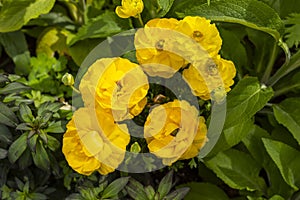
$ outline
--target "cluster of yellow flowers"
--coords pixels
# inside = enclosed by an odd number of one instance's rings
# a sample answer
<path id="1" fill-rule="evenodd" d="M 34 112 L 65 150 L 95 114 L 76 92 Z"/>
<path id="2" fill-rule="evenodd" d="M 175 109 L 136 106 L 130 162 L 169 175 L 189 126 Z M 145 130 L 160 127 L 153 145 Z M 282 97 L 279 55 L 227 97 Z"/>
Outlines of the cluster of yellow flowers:
<path id="1" fill-rule="evenodd" d="M 221 49 L 222 41 L 218 31 L 215 25 L 210 23 L 210 20 L 197 16 L 186 16 L 183 20 L 179 20 L 171 18 L 153 19 L 148 22 L 143 29 L 139 29 L 135 36 L 135 43 L 137 59 L 146 73 L 151 76 L 161 76 L 167 78 L 171 78 L 178 70 L 183 69 L 182 75 L 192 90 L 193 94 L 205 100 L 211 99 L 211 93 L 223 87 L 226 92 L 230 91 L 230 86 L 234 83 L 233 79 L 236 73 L 235 67 L 232 61 L 223 59 L 218 53 Z"/>
<path id="2" fill-rule="evenodd" d="M 77 110 L 74 114 L 72 120 L 68 123 L 67 128 L 63 141 L 63 152 L 70 166 L 79 173 L 88 175 L 97 170 L 102 174 L 107 174 L 113 171 L 120 165 L 124 158 L 127 146 L 130 141 L 128 127 L 122 121 L 130 119 L 140 114 L 147 104 L 147 94 L 149 89 L 148 76 L 158 76 L 164 78 L 170 78 L 179 70 L 182 74 L 184 79 L 189 85 L 194 95 L 206 100 L 212 99 L 211 95 L 217 91 L 222 91 L 220 96 L 224 96 L 229 91 L 236 73 L 234 64 L 230 61 L 221 58 L 218 54 L 221 48 L 222 41 L 215 25 L 205 18 L 188 16 L 181 20 L 173 19 L 152 19 L 141 29 L 136 32 L 134 42 L 138 64 L 132 62 L 124 58 L 102 58 L 91 65 L 82 79 L 79 87 L 85 107 Z M 150 110 L 144 126 L 144 136 L 148 144 L 149 151 L 161 159 L 164 165 L 170 165 L 180 159 L 188 159 L 196 156 L 207 140 L 207 129 L 204 117 L 199 116 L 199 111 L 185 100 L 174 100 L 174 101 L 159 105 Z M 119 16 L 124 18 L 132 16 L 137 17 L 143 9 L 143 4 L 141 0 L 123 0 L 121 6 L 117 7 L 116 12 Z"/>
<path id="3" fill-rule="evenodd" d="M 115 170 L 124 159 L 126 148 L 130 140 L 130 136 L 126 125 L 115 123 L 119 121 L 132 118 L 140 113 L 143 109 L 147 101 L 145 97 L 149 87 L 147 77 L 138 65 L 122 58 L 105 58 L 96 61 L 88 70 L 82 79 L 79 87 L 85 107 L 75 111 L 72 120 L 68 123 L 66 132 L 63 139 L 63 152 L 70 166 L 76 171 L 87 176 L 96 170 L 102 174 L 106 174 Z M 136 79 L 136 83 L 131 81 Z"/>

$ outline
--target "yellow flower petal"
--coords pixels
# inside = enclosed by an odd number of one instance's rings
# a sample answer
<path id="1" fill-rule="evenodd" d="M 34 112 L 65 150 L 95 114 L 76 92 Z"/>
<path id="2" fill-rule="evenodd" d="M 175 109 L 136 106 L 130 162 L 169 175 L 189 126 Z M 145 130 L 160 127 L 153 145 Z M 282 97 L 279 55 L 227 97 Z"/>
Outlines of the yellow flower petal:
<path id="1" fill-rule="evenodd" d="M 206 134 L 207 132 L 204 117 L 198 117 L 198 112 L 196 108 L 185 101 L 176 100 L 159 106 L 158 106 L 151 110 L 146 120 L 144 128 L 144 133 L 150 152 L 161 158 L 164 164 L 170 165 L 178 159 L 185 159 L 195 157 L 199 153 L 200 149 L 204 144 L 206 140 Z M 159 117 L 163 115 L 163 118 Z"/>

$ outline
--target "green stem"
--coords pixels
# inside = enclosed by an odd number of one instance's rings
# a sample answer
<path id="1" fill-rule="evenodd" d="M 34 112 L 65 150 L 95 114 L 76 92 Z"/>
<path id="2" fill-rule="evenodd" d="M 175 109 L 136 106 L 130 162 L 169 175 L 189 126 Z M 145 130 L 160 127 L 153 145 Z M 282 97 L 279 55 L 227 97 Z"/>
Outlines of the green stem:
<path id="1" fill-rule="evenodd" d="M 73 86 L 70 86 L 73 90 L 75 92 L 79 94 L 80 94 L 80 91 Z"/>
<path id="2" fill-rule="evenodd" d="M 144 27 L 144 24 L 142 19 L 141 14 L 138 14 L 138 19 L 141 26 Z"/>
<path id="3" fill-rule="evenodd" d="M 274 64 L 276 59 L 277 53 L 277 43 L 275 42 L 272 50 L 271 57 L 269 61 L 266 69 L 262 78 L 262 82 L 261 80 L 262 83 L 266 83 L 270 77 L 271 73 L 273 69 Z"/>
<path id="4" fill-rule="evenodd" d="M 285 76 L 292 71 L 300 67 L 300 51 L 299 51 L 293 55 L 290 60 L 290 62 L 286 63 L 283 65 L 281 67 L 272 77 L 268 80 L 267 85 L 272 86 L 276 84 L 281 78 Z"/>
<path id="5" fill-rule="evenodd" d="M 298 82 L 297 84 L 291 85 L 287 87 L 282 87 L 284 88 L 275 91 L 274 94 L 273 98 L 280 96 L 287 93 L 292 90 L 296 88 L 300 88 L 300 84 Z"/>

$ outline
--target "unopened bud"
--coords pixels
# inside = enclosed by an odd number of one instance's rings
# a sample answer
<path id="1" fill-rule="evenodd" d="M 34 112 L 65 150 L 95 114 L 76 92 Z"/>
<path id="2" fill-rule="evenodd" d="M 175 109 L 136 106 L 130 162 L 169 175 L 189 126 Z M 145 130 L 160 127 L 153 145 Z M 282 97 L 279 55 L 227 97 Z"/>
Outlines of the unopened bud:
<path id="1" fill-rule="evenodd" d="M 65 73 L 62 78 L 62 83 L 63 81 L 64 85 L 69 86 L 73 86 L 74 82 L 74 79 L 72 75 L 73 74 Z"/>
<path id="2" fill-rule="evenodd" d="M 139 153 L 141 150 L 141 148 L 139 144 L 137 143 L 139 142 L 135 142 L 131 145 L 130 150 L 130 152 L 137 153 Z"/>

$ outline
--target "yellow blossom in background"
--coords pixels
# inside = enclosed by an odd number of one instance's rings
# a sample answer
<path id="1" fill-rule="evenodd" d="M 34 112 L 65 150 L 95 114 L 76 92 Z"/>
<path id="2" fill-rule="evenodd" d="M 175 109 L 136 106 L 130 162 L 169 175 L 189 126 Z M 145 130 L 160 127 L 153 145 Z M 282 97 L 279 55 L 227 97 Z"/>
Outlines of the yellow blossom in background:
<path id="1" fill-rule="evenodd" d="M 230 91 L 230 86 L 234 85 L 234 78 L 236 74 L 236 70 L 234 65 L 232 61 L 227 60 L 223 59 L 219 56 L 217 56 L 209 61 L 203 66 L 191 66 L 187 69 L 183 69 L 183 76 L 185 80 L 189 85 L 194 95 L 198 96 L 204 100 L 208 100 L 211 99 L 211 93 L 215 91 L 219 91 L 222 87 L 226 92 Z"/>
<path id="2" fill-rule="evenodd" d="M 185 60 L 181 56 L 171 51 L 179 46 L 173 41 L 176 36 L 177 31 L 174 31 L 178 23 L 178 20 L 171 18 L 163 18 L 161 19 L 153 19 L 148 22 L 143 29 L 140 29 L 136 32 L 134 42 L 136 50 L 136 56 L 138 61 L 145 72 L 151 76 L 158 76 L 166 78 L 170 78 L 172 76 L 185 64 Z"/>
<path id="3" fill-rule="evenodd" d="M 123 5 L 121 6 L 117 6 L 117 7 L 115 11 L 117 15 L 121 18 L 138 17 L 139 14 L 143 11 L 144 5 L 142 0 L 122 0 L 121 4 Z"/>
<path id="4" fill-rule="evenodd" d="M 126 125 L 119 125 L 115 124 L 111 115 L 99 110 L 96 112 L 88 108 L 81 108 L 75 112 L 72 119 L 67 126 L 67 130 L 63 138 L 63 145 L 62 150 L 69 165 L 76 171 L 81 174 L 88 175 L 96 171 L 104 175 L 114 171 L 124 159 L 126 146 L 129 142 L 130 138 Z M 94 117 L 93 113 L 96 113 Z"/>
<path id="5" fill-rule="evenodd" d="M 198 117 L 198 112 L 196 108 L 185 101 L 173 100 L 175 101 L 158 106 L 151 110 L 147 118 L 144 128 L 144 135 L 147 141 L 150 152 L 162 159 L 163 165 L 170 165 L 179 159 L 188 159 L 197 156 L 201 148 L 205 143 L 207 130 L 204 118 L 202 117 Z"/>
<path id="6" fill-rule="evenodd" d="M 188 16 L 181 20 L 180 20 L 176 29 L 178 31 L 188 36 L 193 39 L 200 44 L 202 48 L 203 48 L 212 56 L 216 56 L 221 48 L 222 42 L 222 40 L 219 34 L 218 30 L 215 25 L 210 23 L 211 21 L 199 16 Z"/>
<path id="7" fill-rule="evenodd" d="M 140 113 L 143 109 L 147 102 L 146 95 L 149 89 L 148 80 L 142 69 L 137 64 L 133 63 L 126 59 L 122 58 L 107 58 L 98 60 L 91 66 L 83 77 L 80 84 L 79 89 L 82 95 L 83 100 L 86 106 L 92 106 L 96 108 L 99 106 L 104 109 L 110 109 L 116 122 L 132 118 Z"/>

